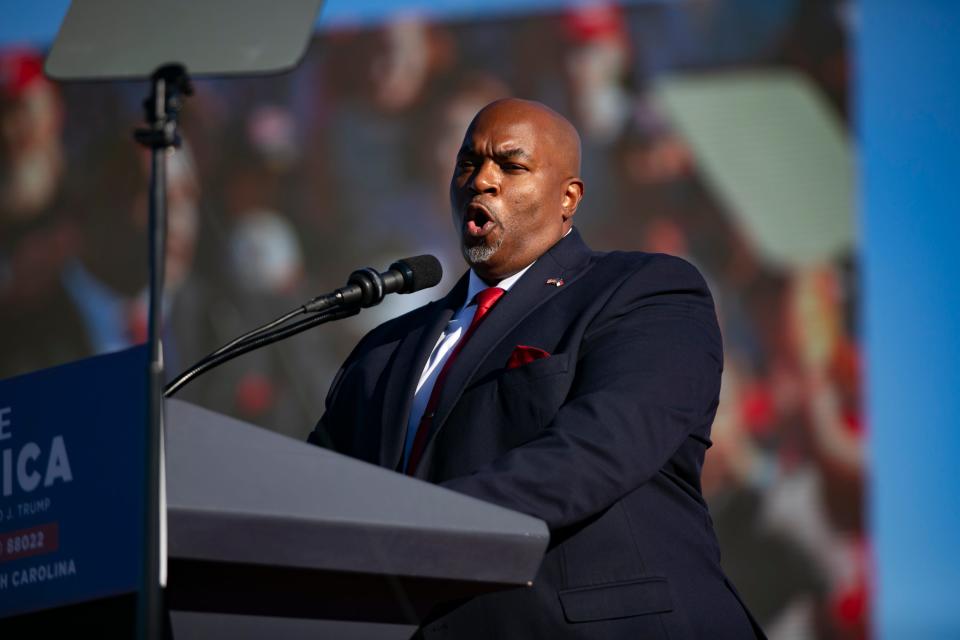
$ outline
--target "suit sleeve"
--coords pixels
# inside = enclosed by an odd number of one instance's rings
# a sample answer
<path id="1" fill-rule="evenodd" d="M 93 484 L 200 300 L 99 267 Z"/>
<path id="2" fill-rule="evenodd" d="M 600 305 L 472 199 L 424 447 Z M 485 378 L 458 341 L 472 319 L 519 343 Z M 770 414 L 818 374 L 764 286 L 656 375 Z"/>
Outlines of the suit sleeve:
<path id="1" fill-rule="evenodd" d="M 349 448 L 349 441 L 353 434 L 353 421 L 344 418 L 344 405 L 339 401 L 340 391 L 347 373 L 356 361 L 362 357 L 375 334 L 376 328 L 360 340 L 336 373 L 326 395 L 324 412 L 307 439 L 309 443 L 340 452 L 347 452 Z"/>
<path id="2" fill-rule="evenodd" d="M 656 475 L 688 437 L 698 438 L 706 445 L 719 394 L 722 365 L 722 346 L 711 296 L 700 274 L 691 265 L 677 258 L 658 256 L 619 286 L 583 335 L 571 392 L 551 423 L 532 439 L 471 474 L 441 483 L 448 488 L 543 519 L 552 530 L 572 525 L 599 512 Z"/>
<path id="3" fill-rule="evenodd" d="M 333 405 L 348 363 L 344 363 L 337 372 L 329 389 L 325 401 L 325 411 L 309 435 L 307 441 L 312 444 L 334 450 L 338 449 L 334 437 L 336 430 L 333 428 L 335 423 L 331 416 Z"/>

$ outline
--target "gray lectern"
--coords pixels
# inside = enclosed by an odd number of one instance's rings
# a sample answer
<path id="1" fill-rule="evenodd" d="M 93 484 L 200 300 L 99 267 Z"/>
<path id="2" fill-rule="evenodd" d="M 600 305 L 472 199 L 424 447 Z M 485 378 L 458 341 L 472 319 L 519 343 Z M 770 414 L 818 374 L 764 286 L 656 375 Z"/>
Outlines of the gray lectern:
<path id="1" fill-rule="evenodd" d="M 504 588 L 522 588 L 533 579 L 549 540 L 544 522 L 213 413 L 181 401 L 167 400 L 167 477 L 169 548 L 168 606 L 171 610 L 311 619 L 345 620 L 414 625 L 436 604 Z M 174 616 L 175 634 L 185 619 Z"/>
<path id="2" fill-rule="evenodd" d="M 341 638 L 362 640 L 407 638 L 433 607 L 499 589 L 526 587 L 536 573 L 549 538 L 544 522 L 175 400 L 166 401 L 167 586 L 164 599 L 170 614 L 168 629 L 176 640 L 199 638 Z M 93 637 L 131 637 L 136 594 L 121 593 L 0 619 L 0 637 L 56 637 L 66 632 L 90 631 Z M 108 553 L 94 565 L 77 552 L 78 529 L 64 518 L 64 553 L 77 557 L 82 570 L 95 574 L 122 559 Z M 76 477 L 91 476 L 91 461 L 73 448 Z M 109 482 L 101 494 L 83 499 L 111 502 Z M 85 432 L 76 430 L 66 433 L 72 443 Z M 108 468 L 112 463 L 108 454 L 98 464 Z M 15 407 L 25 418 L 27 402 Z M 138 424 L 114 424 L 120 431 Z M 95 442 L 102 436 L 86 431 Z"/>

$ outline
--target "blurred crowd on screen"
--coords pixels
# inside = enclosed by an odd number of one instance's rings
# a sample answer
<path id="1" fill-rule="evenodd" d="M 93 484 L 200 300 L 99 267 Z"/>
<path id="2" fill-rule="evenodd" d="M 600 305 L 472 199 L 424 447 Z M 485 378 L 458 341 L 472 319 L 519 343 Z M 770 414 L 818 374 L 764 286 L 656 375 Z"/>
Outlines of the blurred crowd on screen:
<path id="1" fill-rule="evenodd" d="M 233 361 L 187 386 L 179 397 L 301 439 L 320 415 L 328 382 L 359 337 L 378 322 L 445 293 L 465 269 L 457 249 L 447 203 L 448 182 L 464 129 L 476 111 L 494 98 L 512 95 L 541 100 L 570 117 L 582 133 L 586 197 L 575 222 L 592 248 L 660 251 L 683 256 L 697 265 L 712 286 L 724 335 L 726 360 L 721 401 L 702 483 L 720 537 L 724 567 L 772 638 L 866 638 L 869 602 L 869 552 L 863 510 L 864 455 L 856 246 L 816 264 L 788 265 L 765 259 L 736 215 L 713 193 L 691 146 L 651 96 L 653 83 L 664 74 L 707 74 L 754 68 L 792 68 L 811 81 L 841 122 L 847 122 L 849 34 L 854 16 L 850 3 L 837 0 L 692 0 L 680 2 L 590 3 L 546 13 L 437 22 L 406 13 L 379 25 L 320 32 L 295 72 L 268 78 L 199 81 L 182 114 L 183 147 L 169 156 L 169 249 L 166 266 L 164 349 L 170 377 L 239 334 L 342 284 L 351 270 L 368 265 L 382 269 L 399 257 L 434 252 L 446 272 L 439 290 L 393 299 L 348 321 L 323 327 Z M 54 84 L 42 76 L 42 51 L 13 47 L 0 51 L 0 378 L 140 343 L 146 336 L 146 260 L 148 157 L 131 139 L 147 89 L 145 83 Z"/>

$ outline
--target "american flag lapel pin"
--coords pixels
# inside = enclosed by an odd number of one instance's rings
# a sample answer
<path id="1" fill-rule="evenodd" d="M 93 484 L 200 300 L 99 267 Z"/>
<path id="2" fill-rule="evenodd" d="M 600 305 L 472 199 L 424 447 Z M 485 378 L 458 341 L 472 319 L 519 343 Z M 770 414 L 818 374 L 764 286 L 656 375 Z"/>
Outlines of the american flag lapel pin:
<path id="1" fill-rule="evenodd" d="M 550 278 L 546 280 L 546 285 L 553 285 L 559 287 L 564 284 L 564 280 L 561 278 Z"/>

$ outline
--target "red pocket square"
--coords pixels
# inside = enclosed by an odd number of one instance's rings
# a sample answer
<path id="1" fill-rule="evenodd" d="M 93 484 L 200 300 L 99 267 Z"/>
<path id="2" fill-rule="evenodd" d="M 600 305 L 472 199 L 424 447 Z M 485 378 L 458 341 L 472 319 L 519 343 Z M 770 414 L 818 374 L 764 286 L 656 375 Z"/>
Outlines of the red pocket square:
<path id="1" fill-rule="evenodd" d="M 513 369 L 532 362 L 539 359 L 550 357 L 550 353 L 542 349 L 536 347 L 523 345 L 517 345 L 514 349 L 507 364 L 507 369 Z"/>

